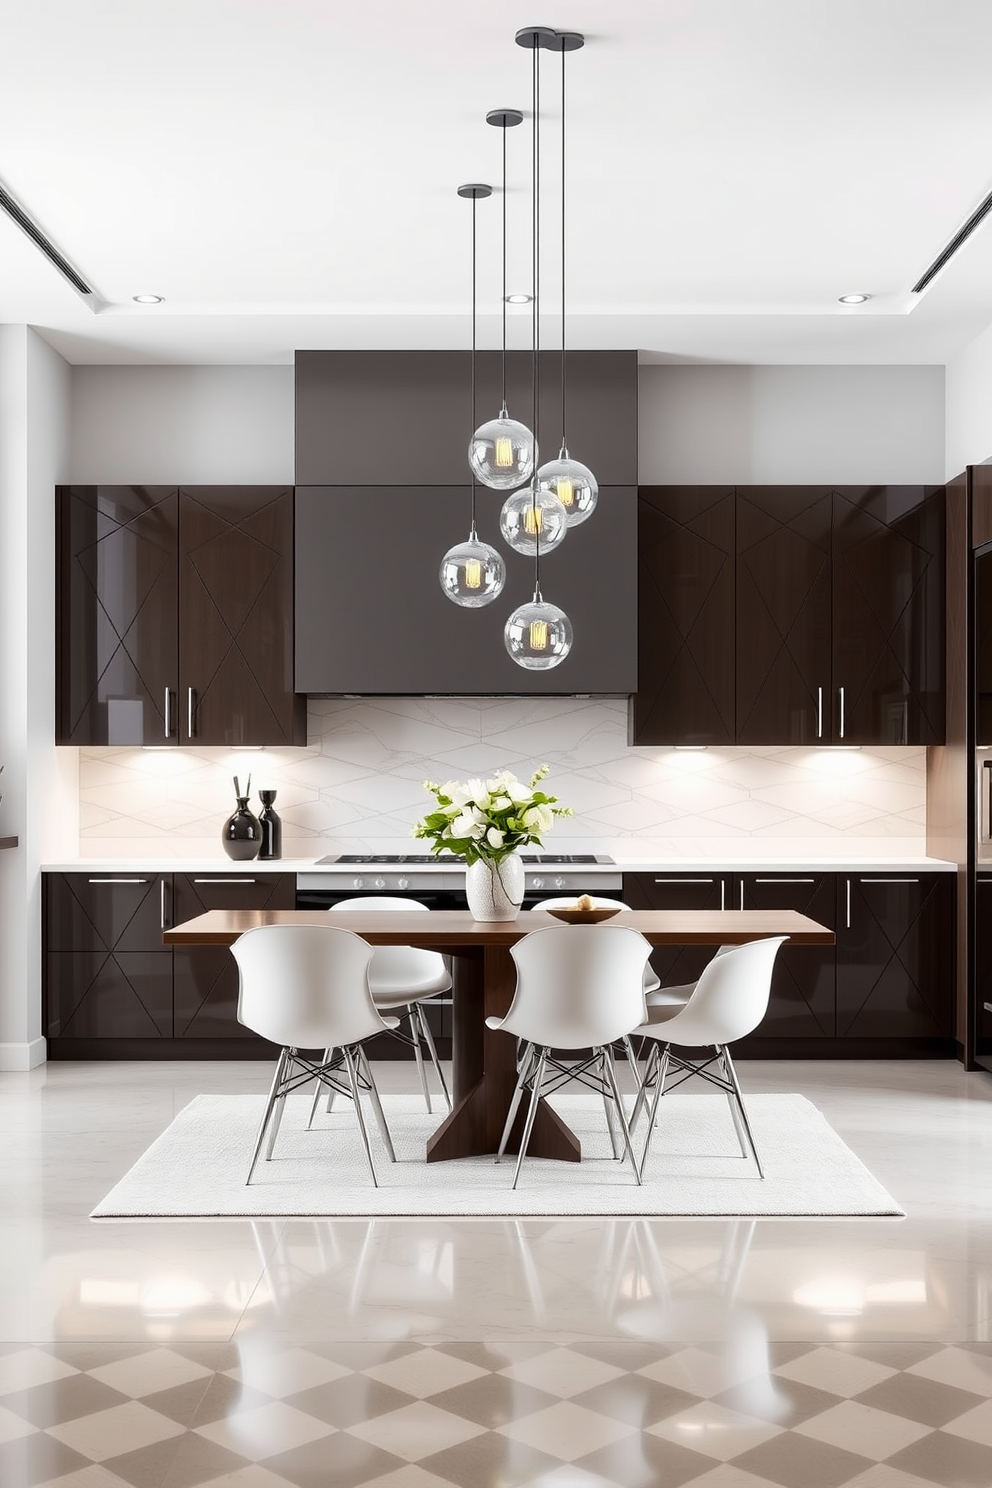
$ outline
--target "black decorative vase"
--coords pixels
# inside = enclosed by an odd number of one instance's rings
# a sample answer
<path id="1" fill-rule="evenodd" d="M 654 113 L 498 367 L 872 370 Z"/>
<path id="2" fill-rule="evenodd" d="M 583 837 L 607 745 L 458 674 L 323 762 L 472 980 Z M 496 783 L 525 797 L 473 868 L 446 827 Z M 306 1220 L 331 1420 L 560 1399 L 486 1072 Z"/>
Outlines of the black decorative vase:
<path id="1" fill-rule="evenodd" d="M 277 792 L 273 790 L 260 790 L 259 795 L 264 807 L 259 815 L 259 824 L 261 828 L 261 847 L 259 853 L 259 860 L 271 860 L 281 858 L 281 840 L 282 824 L 280 818 L 273 808 Z"/>
<path id="2" fill-rule="evenodd" d="M 237 798 L 237 809 L 222 827 L 222 843 L 225 851 L 232 860 L 239 861 L 253 860 L 258 855 L 262 839 L 262 830 L 259 820 L 248 809 L 248 796 Z"/>

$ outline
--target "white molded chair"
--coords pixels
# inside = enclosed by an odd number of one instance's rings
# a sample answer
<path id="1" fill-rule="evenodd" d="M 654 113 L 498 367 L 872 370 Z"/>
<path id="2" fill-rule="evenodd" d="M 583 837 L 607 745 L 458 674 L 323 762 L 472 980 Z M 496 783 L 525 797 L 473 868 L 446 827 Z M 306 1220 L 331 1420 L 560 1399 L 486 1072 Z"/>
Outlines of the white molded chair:
<path id="1" fill-rule="evenodd" d="M 644 972 L 644 988 L 649 1007 L 654 1004 L 682 1006 L 687 999 L 688 991 L 684 996 L 674 995 L 683 992 L 683 988 L 662 989 L 660 978 L 648 962 Z M 564 896 L 545 899 L 528 907 L 533 911 L 546 911 L 551 909 L 572 907 L 576 901 L 576 896 Z M 627 911 L 631 911 L 631 905 L 608 896 L 588 895 L 594 907 L 614 907 Z"/>
<path id="2" fill-rule="evenodd" d="M 394 1035 L 413 1049 L 428 1113 L 433 1110 L 422 1051 L 422 1042 L 426 1047 L 445 1101 L 450 1111 L 451 1101 L 426 1014 L 421 1003 L 451 989 L 453 983 L 441 953 L 410 946 L 375 947 L 369 973 L 373 1001 L 380 1012 L 395 1013 L 400 1022 Z M 417 900 L 398 896 L 383 895 L 344 899 L 332 906 L 328 913 L 356 911 L 429 911 L 428 906 Z M 312 1121 L 319 1096 L 319 1089 L 315 1094 L 311 1117 Z"/>
<path id="3" fill-rule="evenodd" d="M 642 978 L 651 947 L 636 930 L 603 924 L 563 926 L 533 931 L 510 949 L 518 973 L 514 997 L 505 1018 L 487 1018 L 487 1027 L 505 1031 L 522 1042 L 518 1076 L 495 1161 L 502 1160 L 525 1089 L 531 1093 L 513 1184 L 516 1188 L 540 1099 L 575 1079 L 603 1096 L 614 1154 L 618 1155 L 612 1116 L 618 1119 L 637 1183 L 641 1180 L 616 1079 L 611 1046 L 644 1022 L 647 1012 Z M 591 1050 L 590 1055 L 572 1067 L 553 1058 L 550 1050 Z"/>
<path id="4" fill-rule="evenodd" d="M 373 1183 L 377 1181 L 360 1099 L 363 1089 L 369 1096 L 389 1158 L 395 1162 L 393 1147 L 362 1041 L 396 1026 L 397 1018 L 383 1018 L 373 1003 L 368 974 L 374 948 L 353 932 L 331 926 L 261 926 L 244 933 L 231 947 L 240 972 L 238 1021 L 268 1040 L 282 1046 L 245 1183 L 250 1183 L 268 1129 L 269 1137 L 265 1160 L 270 1160 L 284 1110 L 286 1096 L 309 1082 L 352 1097 Z M 332 1049 L 336 1054 L 316 1062 L 300 1053 L 300 1049 Z"/>
<path id="5" fill-rule="evenodd" d="M 659 1105 L 671 1067 L 682 1072 L 673 1089 L 696 1073 L 726 1093 L 743 1157 L 752 1152 L 761 1178 L 765 1177 L 743 1101 L 740 1085 L 728 1046 L 758 1027 L 767 1009 L 772 974 L 777 953 L 788 937 L 771 937 L 741 945 L 722 947 L 702 972 L 683 1008 L 673 1011 L 662 1007 L 649 1010 L 649 1019 L 633 1033 L 653 1043 L 629 1124 L 633 1130 L 652 1090 L 646 1139 L 639 1172 L 643 1176 Z M 697 1062 L 672 1052 L 672 1045 L 684 1048 L 714 1048 L 714 1054 Z M 715 1064 L 723 1073 L 712 1070 Z"/>

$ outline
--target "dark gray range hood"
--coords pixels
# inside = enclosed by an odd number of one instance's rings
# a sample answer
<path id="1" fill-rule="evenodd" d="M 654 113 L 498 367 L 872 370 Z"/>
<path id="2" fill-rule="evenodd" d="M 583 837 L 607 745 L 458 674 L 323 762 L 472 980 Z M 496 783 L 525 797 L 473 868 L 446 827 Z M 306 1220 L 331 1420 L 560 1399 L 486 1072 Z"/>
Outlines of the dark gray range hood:
<path id="1" fill-rule="evenodd" d="M 575 449 L 596 471 L 601 487 L 598 510 L 541 561 L 543 597 L 567 611 L 576 636 L 570 657 L 549 672 L 527 672 L 510 660 L 502 641 L 507 615 L 533 593 L 534 563 L 504 548 L 497 523 L 505 494 L 480 487 L 476 496 L 479 534 L 507 555 L 507 584 L 499 600 L 479 611 L 459 609 L 442 595 L 436 572 L 445 550 L 468 534 L 469 514 L 466 450 L 471 424 L 469 357 L 460 352 L 297 353 L 296 690 L 316 695 L 562 696 L 580 694 L 625 695 L 636 689 L 636 353 L 570 353 L 569 422 Z M 554 457 L 560 437 L 558 356 L 542 358 L 544 458 Z M 518 353 L 509 358 L 508 395 L 511 413 L 528 420 L 530 355 Z M 479 366 L 479 417 L 499 410 L 499 355 L 484 352 Z"/>

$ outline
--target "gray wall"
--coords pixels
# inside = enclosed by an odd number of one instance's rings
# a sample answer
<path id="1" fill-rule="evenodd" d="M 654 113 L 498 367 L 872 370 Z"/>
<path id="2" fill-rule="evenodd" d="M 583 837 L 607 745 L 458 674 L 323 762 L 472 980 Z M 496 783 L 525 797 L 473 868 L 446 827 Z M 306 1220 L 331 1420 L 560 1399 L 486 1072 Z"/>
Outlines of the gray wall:
<path id="1" fill-rule="evenodd" d="M 71 480 L 81 483 L 294 483 L 294 367 L 171 366 L 155 367 L 78 366 L 72 369 Z"/>
<path id="2" fill-rule="evenodd" d="M 939 366 L 649 366 L 639 370 L 639 481 L 643 484 L 690 483 L 941 483 L 944 478 L 944 368 Z"/>

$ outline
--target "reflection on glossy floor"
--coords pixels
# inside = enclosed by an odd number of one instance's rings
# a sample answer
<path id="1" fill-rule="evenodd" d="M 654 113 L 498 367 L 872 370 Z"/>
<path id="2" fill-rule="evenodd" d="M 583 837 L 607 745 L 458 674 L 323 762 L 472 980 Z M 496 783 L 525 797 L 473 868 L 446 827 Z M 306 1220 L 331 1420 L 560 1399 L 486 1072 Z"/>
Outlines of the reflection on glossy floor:
<path id="1" fill-rule="evenodd" d="M 741 1064 L 745 1089 L 805 1093 L 908 1212 L 906 1220 L 436 1220 L 90 1223 L 86 1213 L 196 1092 L 263 1090 L 270 1071 L 261 1064 L 51 1065 L 27 1075 L 0 1074 L 4 1206 L 0 1215 L 0 1482 L 3 1488 L 234 1485 L 244 1488 L 546 1484 L 549 1488 L 660 1485 L 903 1488 L 992 1483 L 992 1079 L 944 1061 L 882 1064 Z M 409 1089 L 407 1068 L 381 1066 L 383 1089 Z"/>

